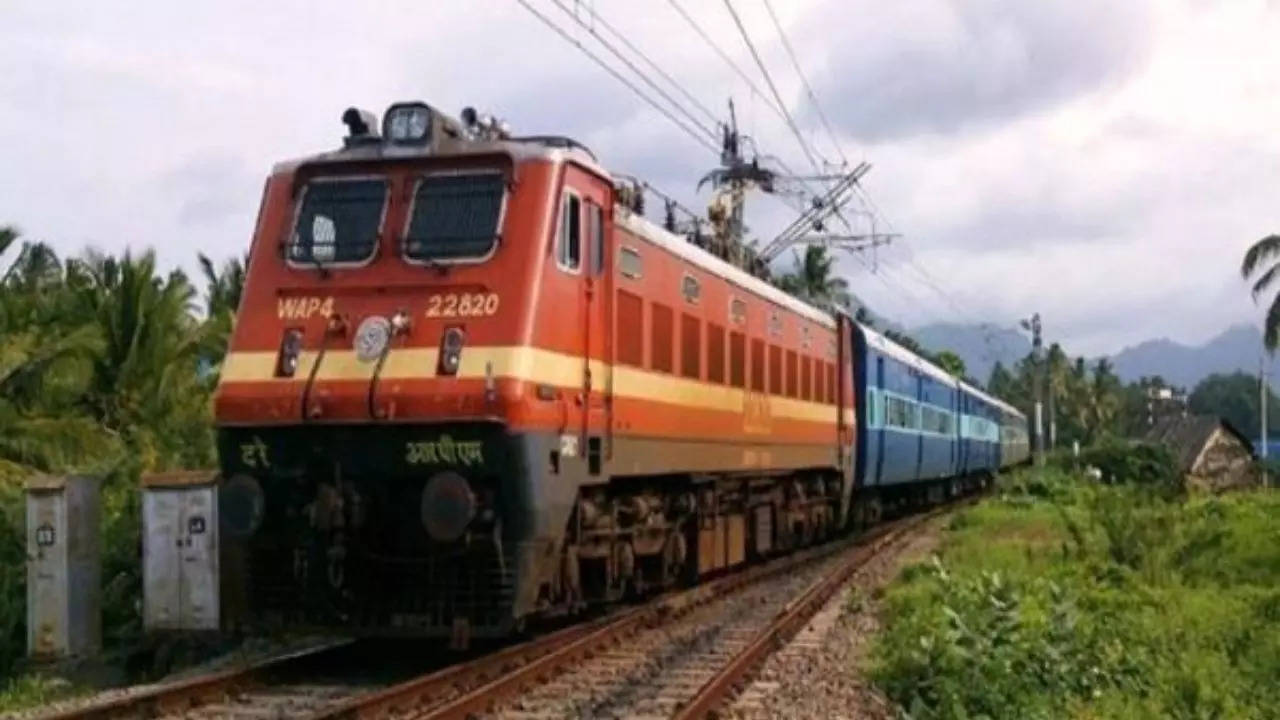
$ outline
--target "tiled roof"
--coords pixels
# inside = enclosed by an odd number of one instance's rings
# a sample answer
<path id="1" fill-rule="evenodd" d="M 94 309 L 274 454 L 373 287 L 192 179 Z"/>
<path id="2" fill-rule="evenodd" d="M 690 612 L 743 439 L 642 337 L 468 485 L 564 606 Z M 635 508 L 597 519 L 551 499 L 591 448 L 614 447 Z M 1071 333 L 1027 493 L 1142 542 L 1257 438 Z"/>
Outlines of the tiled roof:
<path id="1" fill-rule="evenodd" d="M 1175 457 L 1184 472 L 1189 472 L 1196 459 L 1215 431 L 1220 427 L 1238 439 L 1251 454 L 1252 446 L 1237 430 L 1224 420 L 1216 416 L 1200 415 L 1183 416 L 1167 417 L 1156 422 L 1141 438 L 1144 442 L 1163 444 L 1173 451 Z"/>

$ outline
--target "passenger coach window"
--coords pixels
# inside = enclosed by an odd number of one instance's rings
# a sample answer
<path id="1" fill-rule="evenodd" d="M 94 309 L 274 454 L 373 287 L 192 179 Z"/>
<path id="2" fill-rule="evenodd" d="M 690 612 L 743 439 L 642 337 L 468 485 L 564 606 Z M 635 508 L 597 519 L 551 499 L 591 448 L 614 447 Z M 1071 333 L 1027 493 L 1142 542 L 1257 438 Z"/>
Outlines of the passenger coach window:
<path id="1" fill-rule="evenodd" d="M 441 174 L 425 176 L 419 180 L 414 192 L 411 214 L 404 242 L 405 256 L 411 260 L 430 261 L 443 260 L 447 261 L 483 259 L 493 251 L 499 239 L 499 224 L 505 190 L 505 179 L 500 173 L 489 172 L 478 174 Z"/>
<path id="2" fill-rule="evenodd" d="M 295 225 L 286 249 L 286 258 L 295 263 L 311 264 L 363 262 L 372 257 L 377 247 L 387 193 L 387 182 L 379 179 L 320 179 L 309 182 L 303 190 Z"/>
<path id="3" fill-rule="evenodd" d="M 581 200 L 575 195 L 565 193 L 562 204 L 557 251 L 557 263 L 564 269 L 571 271 L 576 271 L 580 268 L 581 252 Z"/>

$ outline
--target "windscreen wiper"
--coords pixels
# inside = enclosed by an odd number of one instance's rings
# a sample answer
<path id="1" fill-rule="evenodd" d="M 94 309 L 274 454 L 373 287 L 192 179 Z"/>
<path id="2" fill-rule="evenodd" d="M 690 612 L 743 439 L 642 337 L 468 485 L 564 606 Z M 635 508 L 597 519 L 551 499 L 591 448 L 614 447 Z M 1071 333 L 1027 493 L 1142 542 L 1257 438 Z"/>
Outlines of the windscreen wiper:
<path id="1" fill-rule="evenodd" d="M 328 279 L 330 275 L 328 268 L 316 255 L 313 246 L 311 253 L 311 262 L 315 266 L 319 276 L 322 279 Z"/>

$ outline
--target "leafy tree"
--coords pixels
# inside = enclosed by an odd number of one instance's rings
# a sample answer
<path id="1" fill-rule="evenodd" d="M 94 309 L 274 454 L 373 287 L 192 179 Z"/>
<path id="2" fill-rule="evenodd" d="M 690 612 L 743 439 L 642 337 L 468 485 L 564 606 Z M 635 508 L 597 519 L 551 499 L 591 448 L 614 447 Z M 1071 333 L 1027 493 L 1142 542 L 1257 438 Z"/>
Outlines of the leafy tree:
<path id="1" fill-rule="evenodd" d="M 1260 401 L 1258 378 L 1249 374 L 1238 372 L 1230 374 L 1213 374 L 1201 381 L 1193 390 L 1188 399 L 1188 407 L 1193 413 L 1215 415 L 1225 419 L 1240 432 L 1251 438 L 1260 438 Z M 1280 402 L 1272 392 L 1268 398 L 1268 412 L 1269 428 L 1275 428 L 1280 420 Z"/>
<path id="2" fill-rule="evenodd" d="M 1256 303 L 1259 295 L 1270 289 L 1280 272 L 1280 235 L 1270 234 L 1258 241 L 1247 250 L 1241 265 L 1241 275 L 1246 281 L 1253 277 L 1252 295 Z M 1269 307 L 1265 322 L 1264 343 L 1267 350 L 1274 351 L 1280 341 L 1280 292 L 1273 299 Z"/>
<path id="3" fill-rule="evenodd" d="M 45 243 L 24 241 L 16 229 L 3 226 L 0 235 L 0 283 L 0 676 L 4 676 L 22 647 L 25 593 L 20 482 L 33 473 L 90 472 L 104 477 L 104 630 L 109 639 L 137 623 L 135 603 L 139 590 L 138 565 L 137 473 L 175 467 L 209 467 L 214 459 L 209 401 L 214 383 L 199 371 L 201 362 L 224 354 L 227 332 L 243 283 L 243 262 L 232 260 L 209 276 L 204 311 L 198 306 L 196 290 L 182 272 L 159 273 L 152 252 L 117 257 L 91 251 L 64 261 Z"/>
<path id="4" fill-rule="evenodd" d="M 235 314 L 240 304 L 248 261 L 247 253 L 243 258 L 230 258 L 219 269 L 205 254 L 199 254 L 198 258 L 205 281 L 206 317 L 203 344 L 200 353 L 202 366 L 212 369 L 217 368 L 223 360 L 234 322 Z M 211 374 L 209 380 L 214 383 L 216 376 Z"/>
<path id="5" fill-rule="evenodd" d="M 962 357 L 951 351 L 948 350 L 937 353 L 934 357 L 935 361 L 943 370 L 956 377 L 962 378 L 966 376 L 966 367 Z"/>
<path id="6" fill-rule="evenodd" d="M 833 275 L 834 258 L 829 255 L 825 247 L 811 245 L 806 247 L 803 256 L 793 255 L 793 269 L 778 279 L 778 286 L 804 300 L 820 306 L 846 309 L 851 306 L 852 300 L 846 279 Z"/>

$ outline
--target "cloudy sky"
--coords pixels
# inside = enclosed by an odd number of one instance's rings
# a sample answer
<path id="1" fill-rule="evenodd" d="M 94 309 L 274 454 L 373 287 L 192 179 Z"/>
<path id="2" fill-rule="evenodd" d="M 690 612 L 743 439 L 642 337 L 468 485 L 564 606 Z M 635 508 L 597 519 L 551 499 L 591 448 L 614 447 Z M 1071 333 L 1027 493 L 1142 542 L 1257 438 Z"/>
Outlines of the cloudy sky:
<path id="1" fill-rule="evenodd" d="M 822 108 L 811 103 L 760 0 L 733 0 L 802 133 L 821 157 L 873 163 L 864 185 L 881 216 L 874 229 L 902 233 L 903 239 L 875 255 L 841 261 L 853 288 L 881 313 L 911 326 L 931 321 L 1012 323 L 1038 309 L 1049 334 L 1074 353 L 1102 354 L 1156 336 L 1197 344 L 1236 322 L 1254 322 L 1261 316 L 1237 274 L 1239 259 L 1251 240 L 1280 229 L 1280 8 L 1278 0 L 771 0 Z M 717 159 L 512 0 L 381 2 L 3 2 L 0 9 L 0 219 L 64 251 L 155 247 L 163 263 L 193 268 L 195 251 L 226 258 L 246 248 L 265 172 L 280 159 L 333 148 L 341 137 L 340 112 L 350 104 L 378 110 L 397 99 L 424 99 L 451 112 L 471 104 L 506 118 L 521 132 L 556 132 L 579 137 L 615 171 L 641 174 L 694 208 L 708 201 L 693 186 Z M 588 22 L 591 12 L 621 31 L 717 115 L 733 97 L 742 127 L 768 153 L 800 171 L 809 165 L 789 129 L 665 0 L 562 0 Z M 766 87 L 721 0 L 681 0 L 681 4 L 764 93 Z M 754 233 L 767 239 L 791 218 L 777 198 L 758 198 L 748 217 Z M 528 1 L 558 24 L 575 29 L 574 20 L 548 0 Z M 820 122 L 823 113 L 836 132 L 834 143 Z M 571 33 L 587 45 L 592 36 L 580 27 Z"/>

